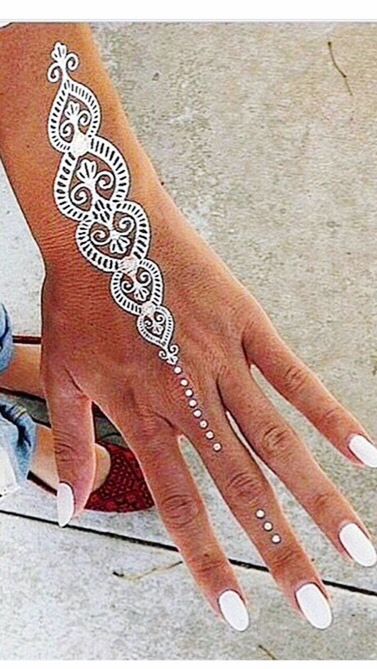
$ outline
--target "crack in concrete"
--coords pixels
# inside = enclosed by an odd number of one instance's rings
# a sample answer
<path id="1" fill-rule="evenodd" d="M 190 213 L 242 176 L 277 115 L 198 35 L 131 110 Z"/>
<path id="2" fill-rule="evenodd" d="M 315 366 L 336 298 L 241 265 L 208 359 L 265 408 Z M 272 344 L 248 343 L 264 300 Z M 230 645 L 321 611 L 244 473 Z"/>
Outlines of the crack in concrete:
<path id="1" fill-rule="evenodd" d="M 372 370 L 372 375 L 375 376 L 377 375 L 377 356 L 372 356 L 372 361 L 373 365 Z"/>
<path id="2" fill-rule="evenodd" d="M 342 77 L 344 81 L 346 87 L 350 96 L 353 97 L 353 92 L 349 83 L 347 74 L 341 69 L 336 60 L 334 55 L 332 42 L 328 40 L 328 43 L 327 43 L 331 59 L 332 62 L 335 68 Z"/>
<path id="3" fill-rule="evenodd" d="M 162 573 L 170 570 L 182 564 L 182 559 L 171 564 L 158 567 L 154 567 L 148 571 L 137 574 L 130 574 L 125 571 L 120 572 L 116 570 L 113 570 L 112 574 L 120 578 L 124 578 L 128 581 L 135 582 L 140 581 L 147 577 L 151 575 Z"/>
<path id="4" fill-rule="evenodd" d="M 274 653 L 267 648 L 261 644 L 259 644 L 258 643 L 257 648 L 261 650 L 272 660 L 278 660 L 278 659 L 274 654 Z"/>
<path id="5" fill-rule="evenodd" d="M 168 552 L 179 553 L 178 549 L 174 545 L 165 544 L 159 541 L 142 539 L 123 535 L 110 531 L 102 531 L 97 528 L 91 528 L 75 525 L 70 525 L 65 528 L 65 532 L 73 531 L 77 531 L 115 539 L 140 546 L 159 549 Z M 349 583 L 344 583 L 330 579 L 324 578 L 323 583 L 331 587 L 348 592 L 374 597 L 377 597 L 377 591 L 360 586 L 353 585 Z M 54 527 L 60 531 L 55 520 L 40 517 L 9 510 L 1 509 L 0 514 L 21 518 L 54 526 Z M 267 566 L 247 562 L 230 557 L 229 562 L 233 565 L 248 570 L 269 573 Z"/>

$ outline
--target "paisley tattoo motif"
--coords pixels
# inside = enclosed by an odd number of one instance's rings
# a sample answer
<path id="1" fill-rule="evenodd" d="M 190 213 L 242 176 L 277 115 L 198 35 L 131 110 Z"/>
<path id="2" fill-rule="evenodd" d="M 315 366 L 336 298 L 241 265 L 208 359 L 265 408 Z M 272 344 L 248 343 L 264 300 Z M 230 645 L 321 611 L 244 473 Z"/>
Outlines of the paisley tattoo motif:
<path id="1" fill-rule="evenodd" d="M 143 338 L 160 349 L 159 356 L 171 366 L 178 363 L 179 347 L 173 341 L 175 323 L 172 314 L 163 303 L 164 295 L 163 278 L 158 265 L 148 257 L 150 242 L 150 226 L 146 212 L 140 204 L 129 199 L 130 177 L 127 163 L 117 148 L 108 140 L 99 135 L 101 123 L 101 110 L 95 94 L 86 86 L 72 79 L 71 75 L 79 66 L 79 56 L 70 52 L 64 44 L 56 43 L 51 55 L 53 61 L 48 70 L 48 81 L 61 84 L 51 108 L 48 123 L 48 134 L 51 145 L 63 154 L 54 185 L 54 198 L 60 212 L 77 223 L 76 240 L 81 254 L 95 267 L 111 274 L 110 289 L 113 299 L 125 311 L 137 317 L 137 329 Z"/>
<path id="2" fill-rule="evenodd" d="M 51 53 L 53 61 L 48 70 L 48 81 L 61 84 L 53 102 L 48 119 L 48 136 L 52 147 L 62 154 L 54 185 L 54 197 L 57 208 L 66 217 L 76 222 L 76 241 L 81 254 L 95 267 L 110 274 L 110 292 L 118 306 L 135 317 L 137 330 L 144 339 L 159 348 L 159 358 L 169 364 L 187 408 L 206 442 L 216 454 L 223 451 L 223 447 L 212 430 L 198 401 L 192 385 L 179 360 L 179 346 L 173 342 L 175 324 L 173 315 L 164 303 L 164 280 L 158 264 L 148 257 L 151 239 L 151 231 L 147 214 L 140 204 L 129 199 L 130 175 L 126 161 L 115 145 L 98 134 L 101 126 L 101 109 L 95 94 L 86 86 L 72 79 L 71 74 L 79 67 L 79 58 L 63 44 L 56 43 Z M 270 541 L 277 546 L 283 540 L 279 534 L 273 533 Z M 273 526 L 269 520 L 263 520 L 263 531 L 272 532 Z M 265 511 L 261 508 L 255 513 L 258 520 L 265 519 Z"/>
<path id="3" fill-rule="evenodd" d="M 48 121 L 48 136 L 52 147 L 62 154 L 54 185 L 54 197 L 57 208 L 66 217 L 76 222 L 76 241 L 81 254 L 95 267 L 110 274 L 110 292 L 118 306 L 135 317 L 137 330 L 144 339 L 159 348 L 159 357 L 169 365 L 193 419 L 214 452 L 220 452 L 223 448 L 208 424 L 199 405 L 192 386 L 179 361 L 179 346 L 173 342 L 175 326 L 173 315 L 164 303 L 164 282 L 160 267 L 148 256 L 151 239 L 151 231 L 147 214 L 140 204 L 129 199 L 130 175 L 126 161 L 116 146 L 98 134 L 101 126 L 101 109 L 95 94 L 85 85 L 72 79 L 71 74 L 79 67 L 79 58 L 63 44 L 56 43 L 51 53 L 52 62 L 48 70 L 48 81 L 60 84 L 51 108 Z"/>

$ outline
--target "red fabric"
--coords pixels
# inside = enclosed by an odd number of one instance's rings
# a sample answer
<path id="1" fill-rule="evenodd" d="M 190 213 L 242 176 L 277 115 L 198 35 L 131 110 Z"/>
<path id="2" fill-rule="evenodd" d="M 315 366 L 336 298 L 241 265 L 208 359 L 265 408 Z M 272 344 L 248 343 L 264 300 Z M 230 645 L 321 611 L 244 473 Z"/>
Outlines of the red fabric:
<path id="1" fill-rule="evenodd" d="M 94 510 L 112 512 L 125 512 L 148 509 L 152 507 L 154 503 L 137 460 L 130 449 L 113 444 L 99 442 L 108 451 L 111 459 L 111 469 L 106 479 L 100 488 L 92 492 L 85 508 Z"/>
<path id="2" fill-rule="evenodd" d="M 91 493 L 85 508 L 89 510 L 124 513 L 149 509 L 153 507 L 154 503 L 137 460 L 129 448 L 104 442 L 99 442 L 109 453 L 111 461 L 110 471 L 104 483 L 95 491 Z M 56 495 L 56 491 L 29 471 L 28 478 L 47 491 Z"/>

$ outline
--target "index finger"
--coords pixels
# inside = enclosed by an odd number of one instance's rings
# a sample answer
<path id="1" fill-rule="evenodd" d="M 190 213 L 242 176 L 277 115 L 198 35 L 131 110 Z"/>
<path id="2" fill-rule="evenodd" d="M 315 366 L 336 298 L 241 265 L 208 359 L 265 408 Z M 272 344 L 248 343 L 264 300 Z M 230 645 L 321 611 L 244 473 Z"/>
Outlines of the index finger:
<path id="1" fill-rule="evenodd" d="M 157 508 L 168 531 L 181 553 L 199 587 L 215 611 L 221 614 L 231 627 L 239 631 L 247 630 L 249 622 L 243 591 L 211 525 L 203 500 L 179 448 L 177 437 L 172 428 L 165 424 L 159 425 L 154 432 L 145 437 L 144 429 L 140 431 L 140 436 L 125 437 L 140 461 L 140 465 L 149 486 Z"/>

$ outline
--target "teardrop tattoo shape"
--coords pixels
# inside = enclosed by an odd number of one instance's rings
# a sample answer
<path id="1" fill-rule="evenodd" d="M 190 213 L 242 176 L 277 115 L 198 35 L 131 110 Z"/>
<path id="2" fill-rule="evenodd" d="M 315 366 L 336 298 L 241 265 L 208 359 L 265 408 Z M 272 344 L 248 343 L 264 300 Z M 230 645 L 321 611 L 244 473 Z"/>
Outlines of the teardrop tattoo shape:
<path id="1" fill-rule="evenodd" d="M 59 83 L 59 88 L 51 107 L 48 120 L 48 135 L 51 146 L 62 155 L 54 184 L 54 199 L 59 212 L 76 223 L 76 243 L 82 256 L 96 268 L 111 275 L 110 292 L 117 305 L 135 318 L 137 331 L 148 342 L 159 348 L 159 357 L 170 366 L 190 415 L 214 453 L 222 453 L 223 446 L 209 426 L 191 383 L 181 383 L 182 374 L 188 380 L 179 358 L 180 350 L 174 339 L 175 323 L 173 315 L 164 303 L 164 281 L 160 266 L 148 256 L 151 239 L 151 229 L 147 214 L 140 204 L 129 199 L 130 175 L 126 160 L 114 144 L 98 134 L 101 126 L 101 108 L 94 91 L 72 78 L 70 74 L 79 68 L 79 57 L 58 41 L 51 52 L 52 62 L 49 67 L 47 77 L 50 83 Z"/>
<path id="2" fill-rule="evenodd" d="M 160 349 L 159 356 L 170 365 L 177 365 L 180 349 L 173 341 L 175 322 L 170 310 L 163 304 L 164 292 L 163 278 L 159 266 L 148 257 L 151 233 L 149 221 L 146 212 L 140 204 L 128 199 L 130 187 L 130 176 L 127 163 L 117 147 L 108 140 L 98 134 L 101 126 L 101 109 L 95 94 L 87 86 L 72 79 L 71 73 L 79 67 L 79 58 L 63 44 L 56 43 L 51 54 L 53 61 L 48 70 L 48 80 L 52 83 L 61 82 L 51 108 L 48 123 L 48 136 L 52 147 L 63 154 L 54 185 L 54 197 L 57 208 L 66 217 L 78 223 L 76 231 L 76 241 L 81 254 L 95 267 L 112 275 L 110 286 L 111 295 L 120 308 L 135 316 L 138 331 L 144 339 Z"/>

